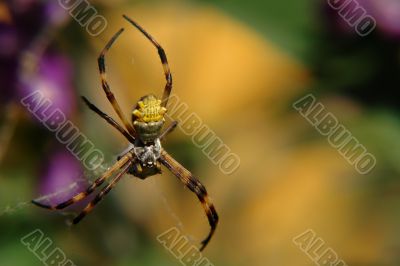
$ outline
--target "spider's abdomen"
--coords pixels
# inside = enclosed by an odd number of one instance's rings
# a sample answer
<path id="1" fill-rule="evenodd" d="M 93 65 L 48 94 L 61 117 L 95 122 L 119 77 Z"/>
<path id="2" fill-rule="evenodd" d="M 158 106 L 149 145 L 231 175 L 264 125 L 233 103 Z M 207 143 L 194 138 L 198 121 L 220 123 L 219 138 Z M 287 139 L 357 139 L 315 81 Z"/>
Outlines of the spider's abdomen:
<path id="1" fill-rule="evenodd" d="M 136 121 L 135 120 L 134 125 L 135 130 L 139 136 L 140 139 L 145 143 L 152 142 L 156 139 L 157 139 L 160 134 L 162 128 L 164 123 L 164 121 L 152 122 L 148 122 L 150 123 Z"/>
<path id="2" fill-rule="evenodd" d="M 161 100 L 157 99 L 154 95 L 148 95 L 141 98 L 137 105 L 132 114 L 133 125 L 140 139 L 145 143 L 154 141 L 158 137 L 160 133 L 165 120 L 164 121 L 164 116 L 166 112 L 166 108 L 161 106 Z"/>

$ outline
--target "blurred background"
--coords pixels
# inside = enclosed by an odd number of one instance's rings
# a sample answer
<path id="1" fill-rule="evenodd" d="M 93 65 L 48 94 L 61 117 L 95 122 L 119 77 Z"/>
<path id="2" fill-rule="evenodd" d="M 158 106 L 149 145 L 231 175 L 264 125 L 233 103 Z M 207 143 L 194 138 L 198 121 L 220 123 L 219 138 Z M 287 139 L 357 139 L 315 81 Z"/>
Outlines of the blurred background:
<path id="1" fill-rule="evenodd" d="M 55 137 L 22 106 L 21 99 L 33 91 L 40 90 L 105 154 L 110 165 L 127 145 L 127 141 L 83 105 L 78 96 L 85 95 L 106 113 L 116 117 L 101 88 L 97 68 L 97 57 L 109 38 L 122 26 L 126 29 L 106 57 L 109 82 L 123 110 L 128 114 L 141 96 L 150 93 L 161 95 L 165 82 L 158 56 L 153 46 L 120 16 L 126 14 L 140 23 L 162 44 L 167 53 L 175 81 L 173 90 L 241 159 L 240 169 L 225 176 L 179 128 L 168 137 L 163 146 L 205 184 L 220 215 L 220 224 L 204 255 L 215 265 L 314 265 L 311 259 L 292 243 L 292 239 L 310 228 L 349 265 L 400 266 L 400 143 L 399 93 L 400 75 L 400 2 L 395 0 L 357 0 L 377 21 L 377 28 L 366 37 L 360 37 L 326 1 L 300 0 L 275 1 L 255 0 L 174 1 L 91 0 L 90 4 L 109 22 L 100 35 L 92 36 L 59 5 L 59 1 L 15 0 L 0 3 L 0 265 L 42 265 L 41 261 L 19 242 L 21 238 L 38 228 L 77 265 L 181 265 L 157 240 L 157 236 L 172 227 L 177 227 L 197 245 L 209 231 L 207 220 L 197 198 L 167 171 L 144 181 L 126 176 L 100 205 L 77 226 L 69 226 L 67 222 L 84 204 L 62 212 L 45 211 L 31 205 L 29 200 L 45 196 L 48 201 L 59 202 L 83 190 L 98 174 L 86 170 Z M 292 106 L 293 102 L 312 92 L 378 160 L 375 169 L 367 175 L 360 175 Z"/>

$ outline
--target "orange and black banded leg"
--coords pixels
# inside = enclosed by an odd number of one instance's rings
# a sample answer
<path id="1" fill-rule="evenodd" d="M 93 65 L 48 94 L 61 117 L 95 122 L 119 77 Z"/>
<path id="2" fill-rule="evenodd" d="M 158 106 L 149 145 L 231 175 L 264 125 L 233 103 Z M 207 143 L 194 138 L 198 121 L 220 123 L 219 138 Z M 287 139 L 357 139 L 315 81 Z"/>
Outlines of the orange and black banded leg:
<path id="1" fill-rule="evenodd" d="M 157 48 L 163 67 L 167 83 L 166 83 L 162 99 L 162 107 L 166 107 L 168 102 L 169 97 L 171 93 L 173 81 L 172 83 L 172 76 L 168 62 L 166 54 L 164 50 L 160 44 L 145 30 L 138 24 L 134 21 L 125 15 L 122 16 L 141 32 L 145 35 L 148 40 Z"/>
<path id="2" fill-rule="evenodd" d="M 206 238 L 202 242 L 200 249 L 202 252 L 211 239 L 216 229 L 218 222 L 219 218 L 214 206 L 210 200 L 206 189 L 193 175 L 164 150 L 162 150 L 160 160 L 162 164 L 166 167 L 188 187 L 191 191 L 195 193 L 202 204 L 208 218 L 211 228 L 210 232 Z"/>
<path id="3" fill-rule="evenodd" d="M 84 199 L 92 193 L 108 179 L 112 176 L 114 172 L 118 170 L 132 160 L 133 156 L 132 153 L 128 153 L 118 161 L 110 168 L 99 178 L 85 191 L 80 193 L 68 200 L 64 202 L 54 206 L 48 205 L 43 204 L 37 201 L 33 200 L 32 203 L 40 207 L 52 210 L 60 210 L 65 208 Z"/>
<path id="4" fill-rule="evenodd" d="M 173 121 L 160 135 L 159 140 L 160 138 L 160 141 L 164 140 L 166 136 L 172 132 L 173 131 L 174 131 L 178 124 L 178 122 L 177 121 Z"/>
<path id="5" fill-rule="evenodd" d="M 100 110 L 85 97 L 83 95 L 82 98 L 86 105 L 93 111 L 105 120 L 112 126 L 118 130 L 118 131 L 124 135 L 129 142 L 133 143 L 135 142 L 135 138 L 132 136 L 120 125 L 112 118 Z"/>
<path id="6" fill-rule="evenodd" d="M 108 185 L 95 197 L 93 201 L 91 201 L 77 217 L 73 219 L 73 224 L 76 224 L 80 222 L 87 214 L 91 212 L 96 205 L 102 200 L 104 196 L 108 194 L 128 171 L 129 169 L 132 164 L 132 162 L 128 162 L 127 164 L 122 167 L 121 172 L 117 174 L 115 178 L 111 181 L 109 185 Z"/>
<path id="7" fill-rule="evenodd" d="M 108 99 L 112 105 L 114 109 L 126 128 L 129 132 L 131 135 L 136 136 L 135 130 L 126 118 L 115 97 L 111 90 L 106 78 L 105 57 L 105 55 L 119 36 L 124 30 L 122 27 L 110 40 L 102 51 L 99 57 L 98 58 L 98 65 L 103 89 Z"/>

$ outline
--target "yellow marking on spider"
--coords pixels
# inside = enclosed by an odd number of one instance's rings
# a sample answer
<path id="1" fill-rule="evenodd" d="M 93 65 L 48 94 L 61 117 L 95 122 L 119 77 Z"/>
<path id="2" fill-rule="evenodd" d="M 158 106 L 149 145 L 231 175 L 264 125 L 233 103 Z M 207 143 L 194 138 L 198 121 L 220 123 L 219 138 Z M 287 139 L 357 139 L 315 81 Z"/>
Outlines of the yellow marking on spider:
<path id="1" fill-rule="evenodd" d="M 139 162 L 137 165 L 137 171 L 140 173 L 142 173 L 143 170 Z"/>
<path id="2" fill-rule="evenodd" d="M 133 115 L 134 115 L 139 118 L 142 118 L 143 117 L 143 113 L 136 109 L 133 111 Z"/>
<path id="3" fill-rule="evenodd" d="M 79 194 L 73 198 L 74 201 L 78 201 L 82 200 L 85 196 L 85 193 L 80 193 L 82 194 Z"/>
<path id="4" fill-rule="evenodd" d="M 138 109 L 133 110 L 133 114 L 136 118 L 137 116 L 137 121 L 142 122 L 156 122 L 161 121 L 164 117 L 165 112 L 166 113 L 167 109 L 163 107 L 161 107 L 161 100 L 157 99 L 154 95 L 147 95 L 149 96 L 145 96 L 142 100 L 138 102 Z"/>
<path id="5" fill-rule="evenodd" d="M 144 109 L 145 107 L 144 103 L 142 102 L 144 101 L 139 101 L 138 104 L 141 109 Z"/>

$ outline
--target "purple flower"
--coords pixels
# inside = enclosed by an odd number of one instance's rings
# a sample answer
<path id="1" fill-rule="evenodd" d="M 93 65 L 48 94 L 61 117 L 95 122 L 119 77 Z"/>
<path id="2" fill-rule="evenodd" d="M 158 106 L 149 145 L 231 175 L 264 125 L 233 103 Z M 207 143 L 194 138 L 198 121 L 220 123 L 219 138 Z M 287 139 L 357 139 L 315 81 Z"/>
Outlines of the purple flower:
<path id="1" fill-rule="evenodd" d="M 375 31 L 378 31 L 389 37 L 400 38 L 400 1 L 396 0 L 354 0 L 352 1 L 344 1 L 342 6 L 338 9 L 334 9 L 326 3 L 324 6 L 326 12 L 333 23 L 334 29 L 342 33 L 352 34 L 356 34 L 355 27 L 351 27 L 339 13 L 343 11 L 351 17 L 352 8 L 355 8 L 366 11 L 363 15 L 370 15 L 376 23 Z M 359 20 L 361 20 L 361 16 Z"/>
<path id="2" fill-rule="evenodd" d="M 67 21 L 69 17 L 67 12 L 60 7 L 56 1 L 22 0 L 12 0 L 1 4 L 3 17 L 0 17 L 0 83 L 2 84 L 0 91 L 0 105 L 12 100 L 19 101 L 18 88 L 20 80 L 21 68 L 24 63 L 21 59 L 28 50 L 32 49 L 32 45 L 46 30 L 55 29 Z M 46 66 L 46 59 L 38 61 L 42 68 Z M 41 71 L 42 79 L 46 71 Z M 49 64 L 60 66 L 53 62 Z M 41 57 L 38 53 L 36 56 Z"/>
<path id="3" fill-rule="evenodd" d="M 63 24 L 67 22 L 70 18 L 70 17 L 69 13 L 60 6 L 59 1 L 48 1 L 47 5 L 45 7 L 45 15 L 47 18 L 49 24 L 58 26 Z"/>
<path id="4" fill-rule="evenodd" d="M 37 71 L 34 76 L 26 73 L 19 75 L 20 85 L 18 91 L 20 98 L 23 98 L 36 91 L 40 91 L 45 98 L 51 101 L 51 106 L 47 112 L 50 113 L 58 107 L 64 114 L 67 117 L 75 110 L 75 100 L 76 98 L 72 83 L 73 77 L 72 64 L 69 59 L 63 56 L 54 54 L 45 54 L 40 60 Z"/>
<path id="5" fill-rule="evenodd" d="M 360 5 L 364 7 L 370 15 L 376 19 L 377 23 L 377 28 L 387 35 L 394 37 L 400 37 L 400 1 L 396 0 L 360 0 Z"/>
<path id="6" fill-rule="evenodd" d="M 61 150 L 52 154 L 50 158 L 46 163 L 46 166 L 40 177 L 39 188 L 38 187 L 40 196 L 39 201 L 45 204 L 55 205 L 67 200 L 86 189 L 87 183 L 82 175 L 82 168 L 80 162 L 66 150 Z"/>

